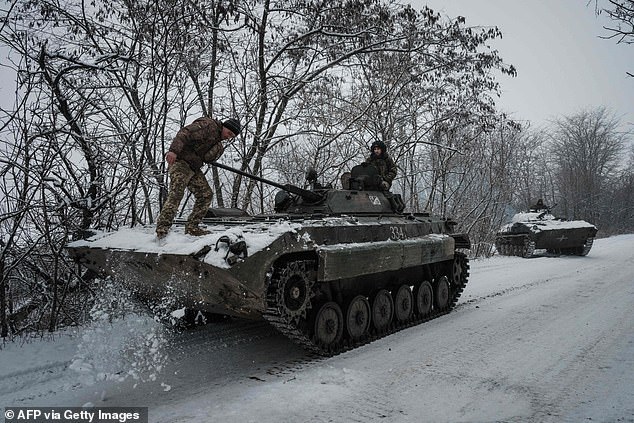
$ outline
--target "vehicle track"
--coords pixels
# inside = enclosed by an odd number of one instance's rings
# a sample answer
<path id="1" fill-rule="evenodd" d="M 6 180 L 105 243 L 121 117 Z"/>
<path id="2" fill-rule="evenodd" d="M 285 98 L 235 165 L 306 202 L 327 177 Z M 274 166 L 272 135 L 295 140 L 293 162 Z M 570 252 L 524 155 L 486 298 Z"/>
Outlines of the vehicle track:
<path id="1" fill-rule="evenodd" d="M 311 353 L 327 356 L 333 356 L 353 349 L 390 335 L 409 327 L 421 324 L 451 312 L 458 301 L 468 282 L 469 272 L 469 265 L 465 254 L 456 252 L 454 264 L 460 268 L 460 283 L 456 284 L 455 288 L 448 293 L 448 300 L 442 308 L 435 308 L 424 315 L 410 313 L 410 318 L 399 322 L 394 317 L 387 327 L 380 331 L 372 327 L 368 330 L 358 339 L 342 336 L 340 340 L 329 345 L 321 345 L 315 334 L 311 335 L 310 325 L 305 321 L 297 321 L 284 312 L 284 306 L 280 306 L 278 290 L 282 288 L 276 285 L 280 281 L 273 280 L 267 296 L 268 307 L 263 317 L 281 333 Z"/>

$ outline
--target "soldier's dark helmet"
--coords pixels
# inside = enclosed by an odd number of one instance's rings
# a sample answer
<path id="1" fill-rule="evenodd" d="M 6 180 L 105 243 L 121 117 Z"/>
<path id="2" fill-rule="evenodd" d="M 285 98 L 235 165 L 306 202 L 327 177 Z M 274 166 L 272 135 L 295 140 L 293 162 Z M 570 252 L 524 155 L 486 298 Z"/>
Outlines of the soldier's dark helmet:
<path id="1" fill-rule="evenodd" d="M 373 142 L 370 148 L 370 151 L 373 151 L 375 147 L 377 147 L 381 148 L 382 153 L 385 153 L 387 150 L 386 144 L 384 142 L 380 141 L 377 141 Z"/>
<path id="2" fill-rule="evenodd" d="M 240 122 L 237 118 L 229 118 L 223 122 L 223 126 L 230 130 L 233 134 L 237 136 L 241 131 L 242 128 Z"/>

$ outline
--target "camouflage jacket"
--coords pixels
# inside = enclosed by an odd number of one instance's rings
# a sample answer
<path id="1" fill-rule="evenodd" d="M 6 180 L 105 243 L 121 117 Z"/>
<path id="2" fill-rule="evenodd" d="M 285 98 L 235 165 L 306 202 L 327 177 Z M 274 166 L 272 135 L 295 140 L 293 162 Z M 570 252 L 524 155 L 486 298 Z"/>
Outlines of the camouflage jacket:
<path id="1" fill-rule="evenodd" d="M 204 163 L 209 163 L 217 159 L 222 155 L 224 148 L 221 141 L 222 123 L 209 117 L 202 117 L 195 120 L 190 124 L 180 129 L 174 138 L 170 146 L 169 151 L 173 152 L 177 155 L 177 160 L 182 160 L 188 163 L 193 170 L 197 170 L 201 168 Z"/>
<path id="2" fill-rule="evenodd" d="M 367 159 L 366 161 L 374 165 L 378 170 L 381 177 L 391 185 L 393 180 L 397 173 L 397 168 L 393 160 L 388 153 L 384 153 L 380 156 L 376 156 L 373 152 Z"/>

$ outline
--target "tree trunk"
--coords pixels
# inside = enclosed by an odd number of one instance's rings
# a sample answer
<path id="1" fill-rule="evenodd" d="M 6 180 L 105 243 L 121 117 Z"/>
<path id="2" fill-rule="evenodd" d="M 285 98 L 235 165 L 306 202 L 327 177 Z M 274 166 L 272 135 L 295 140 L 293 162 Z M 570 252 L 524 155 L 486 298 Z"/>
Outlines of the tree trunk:
<path id="1" fill-rule="evenodd" d="M 0 335 L 5 339 L 8 335 L 8 326 L 7 317 L 6 310 L 7 312 L 6 291 L 6 279 L 4 272 L 4 258 L 0 262 Z"/>

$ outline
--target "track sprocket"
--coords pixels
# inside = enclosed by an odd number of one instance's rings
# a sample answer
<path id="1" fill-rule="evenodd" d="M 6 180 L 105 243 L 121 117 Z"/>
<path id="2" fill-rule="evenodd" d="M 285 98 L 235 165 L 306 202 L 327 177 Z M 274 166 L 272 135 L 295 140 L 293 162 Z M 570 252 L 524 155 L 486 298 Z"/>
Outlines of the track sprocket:
<path id="1" fill-rule="evenodd" d="M 316 279 L 314 270 L 315 262 L 312 260 L 301 260 L 299 261 L 290 261 L 281 267 L 275 270 L 268 289 L 267 298 L 267 307 L 277 309 L 278 315 L 290 323 L 296 323 L 301 319 L 305 319 L 312 305 L 311 300 L 314 295 L 313 287 Z"/>

